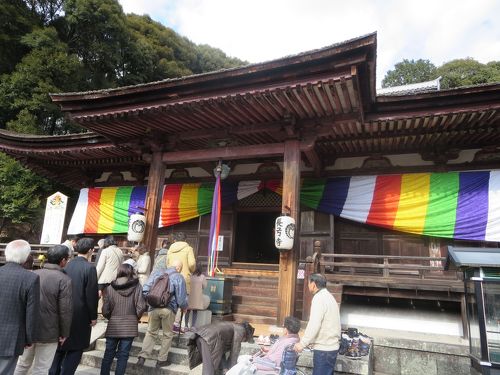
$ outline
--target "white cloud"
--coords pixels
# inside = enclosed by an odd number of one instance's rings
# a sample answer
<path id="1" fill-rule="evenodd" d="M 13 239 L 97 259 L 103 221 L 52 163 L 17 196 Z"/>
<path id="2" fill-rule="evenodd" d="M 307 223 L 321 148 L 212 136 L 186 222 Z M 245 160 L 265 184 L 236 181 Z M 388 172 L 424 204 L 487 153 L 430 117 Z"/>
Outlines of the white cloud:
<path id="1" fill-rule="evenodd" d="M 148 14 L 154 19 L 174 29 L 182 35 L 199 44 L 204 43 L 221 49 L 229 55 L 252 62 L 260 62 L 325 46 L 372 32 L 378 31 L 377 70 L 377 82 L 381 81 L 386 71 L 404 58 L 413 59 L 430 59 L 436 66 L 453 59 L 470 56 L 482 62 L 500 59 L 500 23 L 497 18 L 500 13 L 500 2 L 493 0 L 422 0 L 418 1 L 410 0 L 352 0 L 348 2 L 332 0 L 136 0 L 119 0 L 126 13 Z"/>

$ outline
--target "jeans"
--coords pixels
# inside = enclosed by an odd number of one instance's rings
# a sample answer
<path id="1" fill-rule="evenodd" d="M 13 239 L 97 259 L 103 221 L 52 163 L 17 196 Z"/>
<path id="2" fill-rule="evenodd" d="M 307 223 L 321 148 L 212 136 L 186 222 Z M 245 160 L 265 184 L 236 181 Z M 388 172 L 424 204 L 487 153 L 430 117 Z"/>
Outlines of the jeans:
<path id="1" fill-rule="evenodd" d="M 116 375 L 124 375 L 127 365 L 127 363 L 134 338 L 133 337 L 125 338 L 116 338 L 106 337 L 106 347 L 104 355 L 101 366 L 101 375 L 109 375 L 112 363 L 116 354 L 117 362 L 115 372 Z"/>
<path id="2" fill-rule="evenodd" d="M 313 355 L 313 375 L 333 375 L 334 373 L 336 360 L 337 358 L 338 350 L 334 351 L 324 351 L 314 350 Z"/>

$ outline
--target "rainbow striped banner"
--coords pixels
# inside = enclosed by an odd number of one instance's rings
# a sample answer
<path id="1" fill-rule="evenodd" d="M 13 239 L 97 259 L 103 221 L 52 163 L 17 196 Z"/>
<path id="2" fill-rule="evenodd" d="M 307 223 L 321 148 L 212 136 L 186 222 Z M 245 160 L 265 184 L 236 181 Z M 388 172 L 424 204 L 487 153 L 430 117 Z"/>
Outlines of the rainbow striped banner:
<path id="1" fill-rule="evenodd" d="M 68 228 L 68 234 L 87 234 L 126 233 L 128 229 L 128 221 L 131 214 L 144 211 L 146 195 L 146 186 L 132 187 L 86 188 L 81 189 L 77 204 Z M 164 186 L 162 198 L 159 227 L 166 227 L 186 221 L 211 212 L 214 187 L 214 183 L 191 183 L 187 184 L 168 184 Z M 232 182 L 222 182 L 222 205 L 228 205 L 251 195 L 264 188 L 265 184 L 260 181 L 250 181 Z"/>
<path id="2" fill-rule="evenodd" d="M 328 213 L 358 222 L 421 235 L 469 240 L 500 241 L 500 171 L 481 171 L 474 172 L 430 173 L 356 177 L 343 177 L 321 180 L 304 180 L 301 189 L 301 203 L 316 210 Z"/>
<path id="3" fill-rule="evenodd" d="M 74 234 L 85 233 L 89 234 L 98 233 L 126 233 L 128 230 L 128 220 L 130 215 L 137 212 L 143 212 L 143 209 L 146 196 L 146 187 L 142 186 L 137 187 L 87 188 L 81 189 L 79 198 L 68 229 L 68 234 Z"/>
<path id="4" fill-rule="evenodd" d="M 500 241 L 500 171 L 480 171 L 474 172 L 431 173 L 349 177 L 341 177 L 321 180 L 303 179 L 300 199 L 302 204 L 316 210 L 358 222 L 421 235 L 469 240 Z M 98 188 L 82 189 L 67 234 L 89 233 L 125 233 L 128 229 L 128 219 L 131 214 L 142 210 L 145 204 L 146 188 L 140 187 Z M 159 227 L 165 227 L 186 221 L 211 212 L 214 188 L 214 183 L 191 183 L 187 184 L 169 184 L 164 186 Z M 266 188 L 282 195 L 282 182 L 278 180 L 264 181 L 223 181 L 221 189 L 222 206 L 226 206 Z"/>

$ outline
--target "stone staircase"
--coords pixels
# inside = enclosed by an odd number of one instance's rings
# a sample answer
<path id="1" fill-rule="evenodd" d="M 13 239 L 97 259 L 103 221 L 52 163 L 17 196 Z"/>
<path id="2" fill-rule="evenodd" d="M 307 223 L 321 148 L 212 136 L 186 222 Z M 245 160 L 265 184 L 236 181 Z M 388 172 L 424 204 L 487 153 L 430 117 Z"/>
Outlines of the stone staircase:
<path id="1" fill-rule="evenodd" d="M 187 351 L 187 341 L 182 334 L 179 341 L 176 335 L 174 339 L 167 358 L 173 363 L 168 366 L 160 368 L 156 368 L 156 360 L 150 359 L 146 359 L 145 363 L 142 367 L 136 364 L 138 357 L 147 328 L 147 324 L 139 324 L 139 336 L 134 340 L 127 365 L 126 374 L 134 375 L 145 374 L 153 374 L 157 375 L 170 374 L 172 375 L 201 374 L 201 365 L 189 371 Z M 100 369 L 105 349 L 105 338 L 96 340 L 94 349 L 84 353 L 80 364 L 85 370 L 85 374 L 93 373 L 88 368 Z M 152 354 L 153 358 L 157 358 L 160 347 L 160 345 L 155 345 L 154 349 Z M 111 369 L 114 370 L 116 363 L 116 358 Z"/>
<path id="2" fill-rule="evenodd" d="M 179 341 L 176 335 L 174 339 L 168 357 L 172 364 L 161 368 L 156 368 L 156 360 L 147 358 L 143 367 L 136 364 L 137 360 L 147 328 L 147 324 L 141 323 L 139 326 L 139 336 L 134 340 L 127 366 L 126 375 L 202 375 L 202 365 L 190 370 L 188 365 L 187 344 L 187 340 L 182 334 Z M 84 352 L 80 365 L 75 375 L 95 375 L 99 373 L 105 349 L 105 339 L 101 338 L 96 341 L 92 350 Z M 373 373 L 373 358 L 371 353 L 370 356 L 355 360 L 349 359 L 343 356 L 338 356 L 335 374 L 356 374 L 369 375 Z M 298 368 L 306 375 L 312 374 L 312 353 L 308 352 L 303 352 L 300 356 L 298 363 Z M 260 347 L 256 344 L 242 343 L 240 354 L 254 354 Z M 157 358 L 160 345 L 155 345 L 152 357 Z M 111 369 L 114 370 L 116 363 L 116 358 Z"/>

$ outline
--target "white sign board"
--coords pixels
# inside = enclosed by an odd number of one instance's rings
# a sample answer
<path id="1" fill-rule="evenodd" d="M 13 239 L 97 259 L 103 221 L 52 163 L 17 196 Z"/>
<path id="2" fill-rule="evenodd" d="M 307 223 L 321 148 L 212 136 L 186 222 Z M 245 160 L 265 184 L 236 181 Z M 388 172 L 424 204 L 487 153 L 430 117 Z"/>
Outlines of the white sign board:
<path id="1" fill-rule="evenodd" d="M 219 235 L 218 238 L 217 249 L 215 250 L 219 251 L 223 251 L 223 243 L 224 237 L 223 235 Z"/>
<path id="2" fill-rule="evenodd" d="M 60 244 L 61 242 L 64 223 L 67 204 L 68 197 L 59 192 L 56 192 L 47 199 L 44 221 L 40 243 L 43 244 Z"/>

